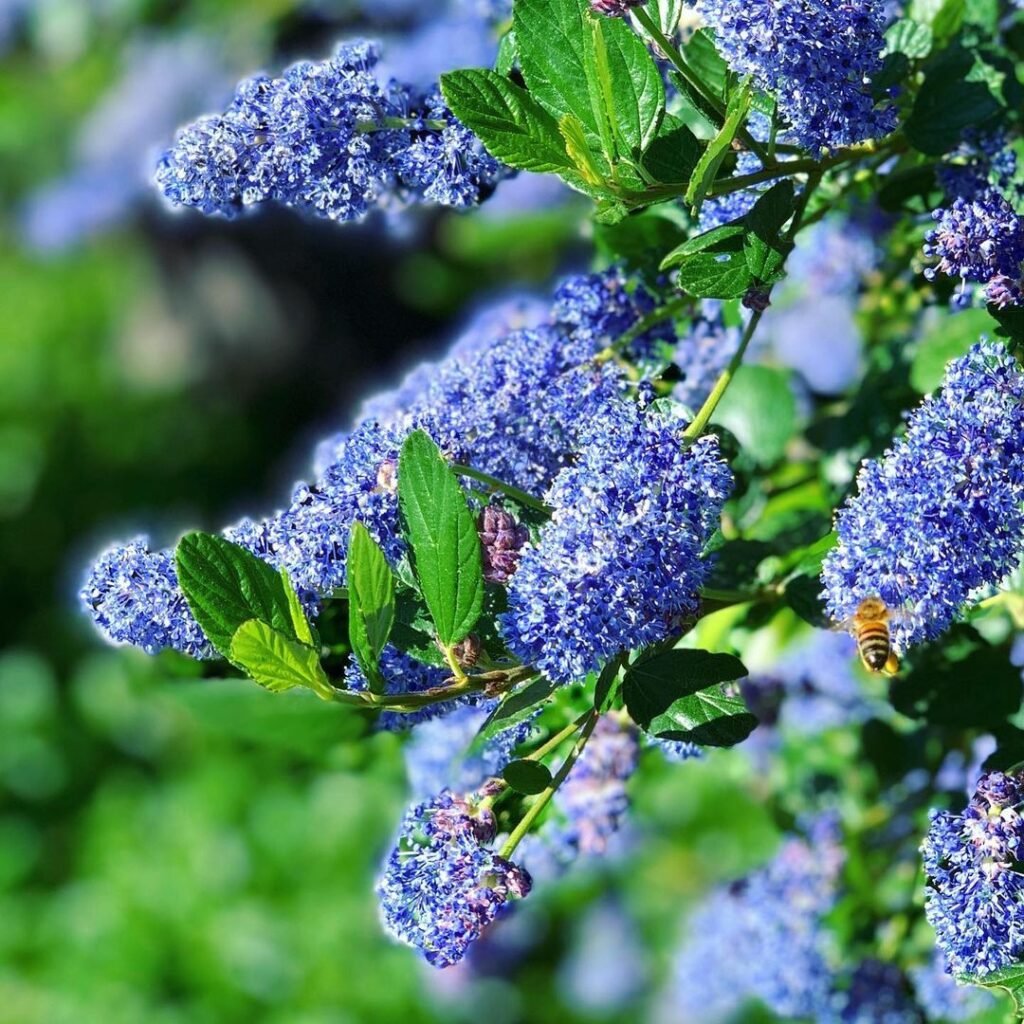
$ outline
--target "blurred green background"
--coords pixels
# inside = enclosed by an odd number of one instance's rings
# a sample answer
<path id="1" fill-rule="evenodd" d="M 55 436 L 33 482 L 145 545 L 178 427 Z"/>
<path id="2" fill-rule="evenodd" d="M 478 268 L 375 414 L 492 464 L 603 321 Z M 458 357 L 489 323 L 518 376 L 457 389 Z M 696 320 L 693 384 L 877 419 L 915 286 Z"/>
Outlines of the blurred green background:
<path id="1" fill-rule="evenodd" d="M 636 829 L 648 833 L 641 858 L 578 877 L 548 898 L 540 898 L 471 969 L 431 975 L 412 952 L 386 942 L 377 924 L 372 875 L 407 799 L 399 743 L 390 735 L 365 736 L 364 723 L 314 702 L 274 698 L 246 686 L 207 684 L 179 661 L 106 648 L 78 612 L 74 593 L 86 560 L 105 543 L 143 529 L 163 544 L 189 526 L 213 527 L 284 503 L 318 436 L 343 423 L 357 396 L 390 377 L 483 295 L 514 284 L 544 282 L 587 253 L 571 207 L 503 219 L 438 217 L 406 225 L 403 233 L 315 224 L 278 212 L 234 224 L 165 214 L 142 184 L 147 145 L 205 107 L 200 81 L 213 93 L 248 70 L 323 51 L 360 18 L 346 4 L 135 0 L 27 2 L 0 2 L 0 282 L 3 342 L 0 346 L 0 629 L 0 1022 L 13 1024 L 442 1021 L 634 1020 L 650 1011 L 678 924 L 678 906 L 712 874 L 733 875 L 762 860 L 777 838 L 763 811 L 706 765 L 683 774 L 658 761 L 646 767 Z M 725 822 L 715 810 L 725 800 L 736 811 Z"/>

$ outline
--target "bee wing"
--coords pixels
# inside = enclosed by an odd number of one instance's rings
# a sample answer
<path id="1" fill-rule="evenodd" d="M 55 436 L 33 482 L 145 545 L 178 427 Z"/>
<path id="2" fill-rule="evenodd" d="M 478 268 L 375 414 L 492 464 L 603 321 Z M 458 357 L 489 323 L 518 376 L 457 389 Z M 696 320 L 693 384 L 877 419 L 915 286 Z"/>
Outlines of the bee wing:
<path id="1" fill-rule="evenodd" d="M 840 621 L 835 621 L 828 627 L 830 632 L 851 632 L 854 624 L 854 616 L 849 616 Z"/>

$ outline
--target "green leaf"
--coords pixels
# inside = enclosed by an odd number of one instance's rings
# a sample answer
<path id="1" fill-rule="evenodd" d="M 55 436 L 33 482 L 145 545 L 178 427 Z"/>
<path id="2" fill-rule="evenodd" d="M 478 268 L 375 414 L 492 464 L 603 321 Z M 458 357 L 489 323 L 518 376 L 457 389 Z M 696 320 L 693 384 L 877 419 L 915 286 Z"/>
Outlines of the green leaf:
<path id="1" fill-rule="evenodd" d="M 315 646 L 314 636 L 311 627 L 296 591 L 285 569 L 281 567 L 280 576 L 288 604 L 291 623 L 296 639 L 311 646 Z"/>
<path id="2" fill-rule="evenodd" d="M 688 258 L 701 252 L 724 253 L 742 253 L 745 231 L 743 223 L 738 221 L 724 224 L 689 239 L 675 248 L 664 257 L 659 268 L 663 270 L 685 263 Z"/>
<path id="3" fill-rule="evenodd" d="M 689 182 L 685 199 L 687 204 L 691 207 L 694 217 L 698 214 L 708 190 L 715 180 L 722 162 L 729 151 L 736 134 L 749 109 L 751 98 L 751 88 L 748 82 L 743 87 L 735 89 L 730 97 L 723 126 L 706 148 L 693 173 Z"/>
<path id="4" fill-rule="evenodd" d="M 748 268 L 755 279 L 767 286 L 781 279 L 783 266 L 793 243 L 783 241 L 780 237 L 784 225 L 791 217 L 794 211 L 794 190 L 792 181 L 788 179 L 775 185 L 762 195 L 745 219 L 747 230 L 744 245 L 744 253 Z"/>
<path id="5" fill-rule="evenodd" d="M 257 619 L 296 639 L 290 598 L 278 572 L 268 564 L 245 549 L 216 535 L 196 532 L 185 535 L 178 544 L 175 556 L 178 580 L 192 613 L 208 638 L 223 656 L 230 657 L 231 640 L 239 626 L 250 619 Z"/>
<path id="6" fill-rule="evenodd" d="M 982 988 L 1006 992 L 1012 998 L 1016 1019 L 1024 1018 L 1024 963 L 1020 963 L 989 973 L 983 977 L 966 975 L 960 976 L 956 979 L 962 983 L 974 985 Z"/>
<path id="7" fill-rule="evenodd" d="M 503 78 L 507 78 L 512 71 L 518 59 L 516 36 L 514 30 L 509 30 L 502 37 L 499 44 L 494 70 Z"/>
<path id="8" fill-rule="evenodd" d="M 718 98 L 724 102 L 726 97 L 729 74 L 728 65 L 718 52 L 712 33 L 707 29 L 699 29 L 687 42 L 682 51 L 685 63 L 696 73 L 696 77 Z"/>
<path id="9" fill-rule="evenodd" d="M 462 640 L 474 626 L 482 609 L 484 593 L 481 549 L 475 523 L 458 482 L 436 445 L 425 432 L 417 430 L 411 433 L 404 443 L 399 460 L 399 501 L 413 555 L 415 570 L 423 597 L 433 620 L 439 640 L 447 647 Z"/>
<path id="10" fill-rule="evenodd" d="M 511 166 L 523 170 L 560 173 L 572 167 L 556 120 L 524 90 L 495 72 L 487 69 L 469 69 L 450 72 L 441 76 L 441 89 L 446 100 L 456 117 L 476 133 L 491 154 Z"/>
<path id="11" fill-rule="evenodd" d="M 510 762 L 503 771 L 503 777 L 510 787 L 520 793 L 527 795 L 533 795 L 541 793 L 551 785 L 552 777 L 548 768 L 539 762 L 524 759 Z"/>
<path id="12" fill-rule="evenodd" d="M 655 180 L 668 184 L 684 184 L 688 182 L 704 149 L 688 127 L 673 122 L 671 126 L 663 124 L 661 131 L 647 149 L 642 158 L 643 167 Z"/>
<path id="13" fill-rule="evenodd" d="M 319 653 L 315 649 L 290 638 L 261 621 L 251 618 L 236 630 L 230 646 L 230 659 L 258 683 L 270 692 L 278 693 L 302 685 L 328 699 L 331 691 L 330 683 L 320 663 Z"/>
<path id="14" fill-rule="evenodd" d="M 757 719 L 747 710 L 742 700 L 724 695 L 719 684 L 746 676 L 746 670 L 738 658 L 728 654 L 712 654 L 705 650 L 671 650 L 642 660 L 628 670 L 622 685 L 626 708 L 635 723 L 653 735 L 671 739 L 682 739 L 708 746 L 730 746 L 749 736 L 757 724 Z"/>
<path id="15" fill-rule="evenodd" d="M 384 682 L 378 666 L 380 656 L 388 640 L 395 618 L 395 583 L 392 571 L 383 553 L 363 524 L 357 521 L 352 525 L 348 550 L 347 577 L 349 592 L 349 640 L 354 654 L 367 679 L 371 692 L 380 693 L 384 692 Z"/>
<path id="16" fill-rule="evenodd" d="M 680 268 L 677 280 L 680 288 L 689 294 L 701 298 L 733 299 L 742 297 L 749 288 L 753 280 L 742 251 L 720 255 L 710 252 L 702 253 L 688 259 Z"/>
<path id="17" fill-rule="evenodd" d="M 590 149 L 600 148 L 601 140 L 597 118 L 588 83 L 587 63 L 592 59 L 592 36 L 585 19 L 585 0 L 516 0 L 513 16 L 521 71 L 530 93 L 558 122 L 567 114 L 571 114 L 580 125 Z"/>
<path id="18" fill-rule="evenodd" d="M 662 77 L 647 47 L 621 18 L 591 18 L 597 63 L 607 115 L 614 131 L 625 144 L 625 156 L 640 154 L 655 139 L 665 108 L 665 95 Z"/>
<path id="19" fill-rule="evenodd" d="M 931 51 L 933 42 L 933 33 L 930 26 L 907 18 L 903 18 L 893 23 L 885 33 L 886 52 L 902 54 L 911 60 L 917 60 L 928 56 Z"/>
<path id="20" fill-rule="evenodd" d="M 705 298 L 737 298 L 742 296 L 753 282 L 744 251 L 745 227 L 740 223 L 731 223 L 721 226 L 687 241 L 668 254 L 662 262 L 662 269 L 679 264 L 678 282 L 680 288 L 692 295 Z"/>
<path id="21" fill-rule="evenodd" d="M 978 127 L 1000 111 L 1002 104 L 992 91 L 992 79 L 985 69 L 985 65 L 974 52 L 957 43 L 937 55 L 928 65 L 925 79 L 918 93 L 910 116 L 905 126 L 906 135 L 913 146 L 920 152 L 931 155 L 943 154 L 958 145 L 965 129 Z"/>
<path id="22" fill-rule="evenodd" d="M 715 412 L 713 421 L 729 430 L 740 442 L 744 449 L 759 465 L 772 465 L 781 458 L 797 424 L 797 409 L 787 373 L 771 367 L 756 365 L 745 365 L 740 367 Z"/>
<path id="23" fill-rule="evenodd" d="M 637 724 L 653 735 L 713 746 L 730 746 L 743 740 L 758 723 L 748 711 L 742 701 L 725 695 L 718 684 L 747 676 L 747 671 L 741 661 L 733 656 L 697 650 L 672 650 L 638 662 L 627 670 L 622 690 L 627 710 Z"/>

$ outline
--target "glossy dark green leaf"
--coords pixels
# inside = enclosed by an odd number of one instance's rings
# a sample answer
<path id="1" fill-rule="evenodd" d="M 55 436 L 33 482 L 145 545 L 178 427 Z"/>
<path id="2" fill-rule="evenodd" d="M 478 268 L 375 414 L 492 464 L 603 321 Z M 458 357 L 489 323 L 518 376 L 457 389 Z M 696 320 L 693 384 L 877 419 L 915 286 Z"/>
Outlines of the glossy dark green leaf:
<path id="1" fill-rule="evenodd" d="M 363 524 L 357 521 L 352 525 L 347 557 L 347 577 L 349 592 L 349 642 L 372 692 L 381 693 L 385 688 L 378 666 L 379 658 L 389 638 L 395 617 L 395 579 L 383 553 Z"/>
<path id="2" fill-rule="evenodd" d="M 684 46 L 682 51 L 685 62 L 693 71 L 698 79 L 719 99 L 725 101 L 729 72 L 728 65 L 718 52 L 712 33 L 707 29 L 701 29 L 694 33 Z"/>
<path id="3" fill-rule="evenodd" d="M 516 760 L 509 763 L 503 771 L 503 777 L 510 787 L 523 794 L 530 795 L 541 793 L 551 785 L 552 777 L 548 768 L 539 762 L 526 760 Z"/>
<path id="4" fill-rule="evenodd" d="M 709 252 L 716 255 L 727 254 L 741 254 L 743 250 L 745 228 L 742 222 L 731 222 L 694 236 L 670 251 L 661 261 L 661 270 L 669 269 L 674 266 L 682 265 L 690 257 L 703 252 Z"/>
<path id="5" fill-rule="evenodd" d="M 984 62 L 973 52 L 957 42 L 930 61 L 926 69 L 926 77 L 917 94 L 912 112 L 905 126 L 906 135 L 913 146 L 922 153 L 933 155 L 943 154 L 958 145 L 965 129 L 978 127 L 1000 111 L 1002 102 L 992 92 L 990 76 L 986 73 Z"/>
<path id="6" fill-rule="evenodd" d="M 423 431 L 414 431 L 404 442 L 399 461 L 399 502 L 422 595 L 433 620 L 439 641 L 447 647 L 462 640 L 474 626 L 482 609 L 484 593 L 481 548 L 475 522 L 456 478 L 434 442 Z"/>
<path id="7" fill-rule="evenodd" d="M 681 124 L 674 123 L 671 127 L 663 125 L 662 130 L 651 143 L 644 154 L 642 160 L 644 168 L 655 180 L 668 184 L 684 184 L 688 182 L 702 154 L 703 147 L 689 128 Z"/>
<path id="8" fill-rule="evenodd" d="M 783 228 L 794 212 L 794 190 L 792 181 L 788 179 L 773 186 L 761 196 L 745 219 L 746 233 L 744 244 L 744 253 L 748 268 L 755 279 L 763 284 L 774 284 L 782 275 L 782 268 L 793 245 L 781 238 Z"/>
<path id="9" fill-rule="evenodd" d="M 585 21 L 587 6 L 584 0 L 516 0 L 513 16 L 520 67 L 531 96 L 557 121 L 569 113 L 579 122 L 589 148 L 600 149 L 601 137 L 589 87 L 587 65 L 592 59 L 592 35 Z"/>
<path id="10" fill-rule="evenodd" d="M 624 145 L 623 156 L 638 155 L 655 139 L 665 108 L 665 96 L 663 80 L 650 52 L 634 31 L 622 19 L 597 17 L 589 19 L 594 36 L 594 49 L 600 88 L 600 97 L 614 132 Z"/>
<path id="11" fill-rule="evenodd" d="M 724 695 L 719 684 L 747 676 L 747 669 L 735 656 L 688 649 L 670 651 L 639 661 L 627 670 L 622 686 L 623 697 L 629 714 L 639 726 L 654 735 L 714 746 L 729 746 L 745 738 L 756 725 L 756 720 L 748 711 L 741 700 Z"/>
<path id="12" fill-rule="evenodd" d="M 469 69 L 450 72 L 441 76 L 442 92 L 454 114 L 477 134 L 489 152 L 498 159 L 518 169 L 540 172 L 563 172 L 573 166 L 555 120 L 530 94 L 496 72 L 486 69 Z"/>
<path id="13" fill-rule="evenodd" d="M 178 544 L 175 555 L 177 577 L 190 609 L 205 634 L 224 657 L 230 657 L 231 642 L 236 630 L 244 623 L 254 618 L 297 640 L 293 623 L 291 602 L 278 571 L 245 549 L 216 535 L 196 532 L 185 535 Z"/>
<path id="14" fill-rule="evenodd" d="M 701 298 L 733 299 L 742 297 L 754 281 L 742 252 L 725 254 L 702 253 L 687 259 L 680 268 L 677 280 L 679 287 L 688 294 Z"/>

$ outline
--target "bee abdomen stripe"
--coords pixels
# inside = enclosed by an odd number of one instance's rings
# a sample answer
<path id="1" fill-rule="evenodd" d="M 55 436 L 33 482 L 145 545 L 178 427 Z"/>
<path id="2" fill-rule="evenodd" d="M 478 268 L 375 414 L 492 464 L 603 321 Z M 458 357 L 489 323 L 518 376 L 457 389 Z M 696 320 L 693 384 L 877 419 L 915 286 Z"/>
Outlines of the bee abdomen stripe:
<path id="1" fill-rule="evenodd" d="M 873 623 L 862 626 L 859 632 L 859 635 L 862 641 L 872 641 L 881 640 L 889 643 L 889 631 L 887 623 Z"/>

